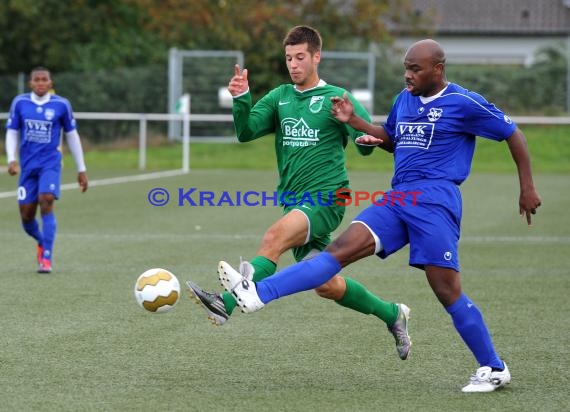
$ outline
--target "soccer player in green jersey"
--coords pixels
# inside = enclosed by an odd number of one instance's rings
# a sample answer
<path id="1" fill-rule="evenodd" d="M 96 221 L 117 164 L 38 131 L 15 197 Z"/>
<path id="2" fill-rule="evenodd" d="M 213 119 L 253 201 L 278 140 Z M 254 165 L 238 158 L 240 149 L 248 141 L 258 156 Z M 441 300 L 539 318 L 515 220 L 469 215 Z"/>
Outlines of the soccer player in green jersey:
<path id="1" fill-rule="evenodd" d="M 270 91 L 253 106 L 248 81 L 248 70 L 236 65 L 228 89 L 233 97 L 233 115 L 237 137 L 240 142 L 248 142 L 274 133 L 279 176 L 278 195 L 283 203 L 283 215 L 265 232 L 256 256 L 249 262 L 240 262 L 240 272 L 255 282 L 273 274 L 280 256 L 288 250 L 292 250 L 295 260 L 299 261 L 310 258 L 330 244 L 330 234 L 339 226 L 345 212 L 344 202 L 339 200 L 340 189 L 349 187 L 344 151 L 349 139 L 354 140 L 363 134 L 331 116 L 331 97 L 343 95 L 345 90 L 327 83 L 320 78 L 317 70 L 321 55 L 322 39 L 317 30 L 307 26 L 296 26 L 290 30 L 283 41 L 286 63 L 293 84 L 284 84 Z M 372 314 L 384 321 L 396 340 L 396 348 L 401 359 L 407 359 L 411 344 L 407 329 L 409 309 L 406 305 L 383 301 L 355 280 L 337 275 L 315 290 L 319 296 L 333 300 L 338 304 L 365 314 Z M 221 325 L 225 323 L 237 305 L 235 298 L 228 291 L 221 294 L 204 291 L 191 280 L 186 283 L 192 295 L 203 307 L 214 324 Z M 348 93 L 358 115 L 370 121 L 369 113 Z M 373 147 L 356 145 L 361 155 L 368 155 L 373 151 Z"/>

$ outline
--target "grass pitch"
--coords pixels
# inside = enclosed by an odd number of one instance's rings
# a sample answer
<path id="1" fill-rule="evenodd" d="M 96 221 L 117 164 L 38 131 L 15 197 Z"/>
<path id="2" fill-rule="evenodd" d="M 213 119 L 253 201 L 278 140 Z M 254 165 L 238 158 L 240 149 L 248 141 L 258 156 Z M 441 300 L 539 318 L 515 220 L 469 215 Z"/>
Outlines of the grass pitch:
<path id="1" fill-rule="evenodd" d="M 308 292 L 285 298 L 252 315 L 236 313 L 224 327 L 213 327 L 185 292 L 172 312 L 158 315 L 147 313 L 136 305 L 133 292 L 136 277 L 150 267 L 164 267 L 176 274 L 182 283 L 189 278 L 209 289 L 219 289 L 215 268 L 220 258 L 236 264 L 241 256 L 252 257 L 265 229 L 281 215 L 278 207 L 176 206 L 177 188 L 215 191 L 274 190 L 275 172 L 207 170 L 164 179 L 91 188 L 86 194 L 67 190 L 55 207 L 59 231 L 55 246 L 54 274 L 35 274 L 35 244 L 21 231 L 15 199 L 0 198 L 1 273 L 0 406 L 6 411 L 129 411 L 152 410 L 177 411 L 369 411 L 373 410 L 444 411 L 562 411 L 568 409 L 570 313 L 567 295 L 570 288 L 570 229 L 568 175 L 536 175 L 543 203 L 530 229 L 517 214 L 518 183 L 514 174 L 475 173 L 464 185 L 463 235 L 460 248 L 464 291 L 481 307 L 497 348 L 510 366 L 514 381 L 507 389 L 489 394 L 463 394 L 459 391 L 478 366 L 452 327 L 450 319 L 430 291 L 423 273 L 407 266 L 407 248 L 383 262 L 373 256 L 348 267 L 343 274 L 355 278 L 386 299 L 406 302 L 412 309 L 410 331 L 414 345 L 408 361 L 398 360 L 391 335 L 378 319 L 347 310 Z M 380 190 L 389 187 L 388 173 L 352 172 L 351 177 L 353 190 Z M 167 206 L 151 207 L 146 196 L 155 186 L 168 190 L 172 197 Z M 350 206 L 341 229 L 346 227 L 359 208 Z M 0 187 L 9 187 L 15 181 L 2 174 Z M 292 264 L 291 254 L 286 254 L 279 266 Z M 92 169 L 91 179 L 106 174 Z"/>

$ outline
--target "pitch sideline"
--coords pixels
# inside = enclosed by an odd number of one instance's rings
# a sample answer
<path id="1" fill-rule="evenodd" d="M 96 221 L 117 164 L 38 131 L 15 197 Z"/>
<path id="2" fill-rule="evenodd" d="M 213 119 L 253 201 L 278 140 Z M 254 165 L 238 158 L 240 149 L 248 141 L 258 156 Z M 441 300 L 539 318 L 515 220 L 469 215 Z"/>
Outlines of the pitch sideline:
<path id="1" fill-rule="evenodd" d="M 177 169 L 179 170 L 173 170 L 158 172 L 119 177 L 94 180 L 89 180 L 89 187 L 103 186 L 108 185 L 127 183 L 134 182 L 143 181 L 186 174 L 183 170 Z M 0 199 L 7 198 L 16 197 L 16 190 L 11 190 L 13 191 L 0 192 Z M 65 190 L 78 189 L 78 184 L 76 183 L 67 183 L 61 185 L 61 191 Z"/>

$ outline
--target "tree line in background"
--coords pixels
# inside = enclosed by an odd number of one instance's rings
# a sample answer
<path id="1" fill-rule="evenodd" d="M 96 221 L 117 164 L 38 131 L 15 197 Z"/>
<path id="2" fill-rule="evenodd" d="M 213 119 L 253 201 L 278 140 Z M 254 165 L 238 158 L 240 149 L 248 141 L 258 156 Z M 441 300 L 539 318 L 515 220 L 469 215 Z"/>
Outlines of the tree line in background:
<path id="1" fill-rule="evenodd" d="M 242 50 L 247 57 L 250 66 L 257 74 L 255 87 L 263 90 L 286 78 L 281 41 L 287 30 L 294 25 L 307 24 L 317 27 L 323 36 L 325 49 L 331 50 L 348 48 L 366 50 L 371 42 L 382 43 L 391 41 L 387 26 L 401 25 L 425 30 L 411 9 L 408 0 L 361 0 L 350 2 L 343 0 L 290 0 L 283 2 L 252 0 L 100 0 L 7 0 L 0 3 L 0 75 L 28 71 L 32 67 L 39 64 L 47 66 L 55 72 L 103 70 L 165 63 L 169 48 L 204 50 Z"/>
<path id="2" fill-rule="evenodd" d="M 429 15 L 417 16 L 408 0 L 291 0 L 284 2 L 250 0 L 66 0 L 7 0 L 0 3 L 0 91 L 0 111 L 7 111 L 15 90 L 15 73 L 23 72 L 27 74 L 33 66 L 42 65 L 49 67 L 54 74 L 57 92 L 70 98 L 76 111 L 167 112 L 167 58 L 170 47 L 186 50 L 242 50 L 252 77 L 252 94 L 257 98 L 280 83 L 289 81 L 283 55 L 282 38 L 289 28 L 298 24 L 307 24 L 318 28 L 324 38 L 324 50 L 369 51 L 372 43 L 378 51 L 376 67 L 375 114 L 384 114 L 389 110 L 393 96 L 403 88 L 402 63 L 388 58 L 393 37 L 403 32 L 409 35 L 433 36 L 433 26 Z M 479 92 L 511 114 L 560 114 L 565 111 L 566 91 L 566 58 L 564 44 L 543 51 L 532 67 L 448 66 L 448 79 Z M 228 66 L 228 80 L 233 69 Z"/>

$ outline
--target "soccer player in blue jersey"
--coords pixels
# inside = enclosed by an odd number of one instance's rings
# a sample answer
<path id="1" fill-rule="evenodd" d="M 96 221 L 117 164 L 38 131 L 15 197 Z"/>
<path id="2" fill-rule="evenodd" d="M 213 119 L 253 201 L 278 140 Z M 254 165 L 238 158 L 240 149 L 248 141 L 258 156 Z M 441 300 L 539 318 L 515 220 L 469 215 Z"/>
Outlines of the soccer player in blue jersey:
<path id="1" fill-rule="evenodd" d="M 77 180 L 82 192 L 87 190 L 88 182 L 81 143 L 70 102 L 63 97 L 50 93 L 53 84 L 49 70 L 43 67 L 37 67 L 31 70 L 30 79 L 31 93 L 21 94 L 13 99 L 6 127 L 6 149 L 9 175 L 17 175 L 21 166 L 17 193 L 22 224 L 25 232 L 37 241 L 38 273 L 50 273 L 52 269 L 53 246 L 56 233 L 56 221 L 54 213 L 54 201 L 59 198 L 62 155 L 59 149 L 62 130 L 66 136 L 67 144 L 76 164 L 78 172 Z M 35 216 L 39 205 L 42 223 L 41 231 Z M 16 155 L 19 146 L 20 167 Z"/>
<path id="2" fill-rule="evenodd" d="M 462 392 L 491 392 L 511 382 L 511 376 L 508 367 L 496 352 L 481 313 L 476 305 L 461 289 L 458 250 L 462 204 L 459 186 L 469 175 L 476 136 L 506 142 L 517 167 L 520 186 L 519 210 L 529 224 L 541 202 L 532 178 L 530 157 L 523 134 L 508 116 L 477 94 L 447 81 L 445 74 L 445 54 L 438 42 L 428 39 L 415 43 L 407 50 L 404 61 L 406 87 L 398 96 L 383 127 L 372 125 L 355 114 L 349 99 L 334 97 L 333 115 L 338 119 L 367 134 L 358 142 L 374 145 L 394 153 L 395 171 L 392 181 L 392 189 L 401 199 L 401 192 L 416 195 L 404 202 L 387 202 L 381 206 L 371 205 L 360 213 L 348 228 L 322 252 L 312 259 L 289 267 L 259 282 L 250 281 L 225 262 L 219 262 L 218 273 L 225 288 L 233 293 L 243 312 L 254 312 L 275 299 L 319 286 L 352 262 L 374 254 L 383 259 L 410 244 L 409 265 L 424 269 L 429 285 L 450 316 L 457 331 L 480 365 Z"/>

